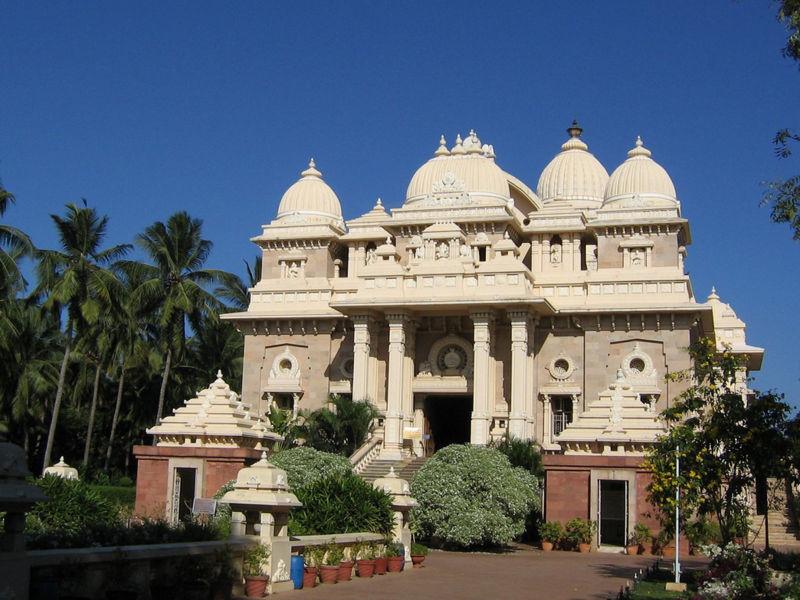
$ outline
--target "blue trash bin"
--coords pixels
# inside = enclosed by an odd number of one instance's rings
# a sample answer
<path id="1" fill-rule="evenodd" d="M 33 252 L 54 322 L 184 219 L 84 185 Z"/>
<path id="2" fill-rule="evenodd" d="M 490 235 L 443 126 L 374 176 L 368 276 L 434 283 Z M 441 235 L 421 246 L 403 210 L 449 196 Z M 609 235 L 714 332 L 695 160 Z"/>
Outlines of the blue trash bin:
<path id="1" fill-rule="evenodd" d="M 292 555 L 291 559 L 290 576 L 294 585 L 294 589 L 302 589 L 303 585 L 304 567 L 304 558 L 299 555 Z"/>

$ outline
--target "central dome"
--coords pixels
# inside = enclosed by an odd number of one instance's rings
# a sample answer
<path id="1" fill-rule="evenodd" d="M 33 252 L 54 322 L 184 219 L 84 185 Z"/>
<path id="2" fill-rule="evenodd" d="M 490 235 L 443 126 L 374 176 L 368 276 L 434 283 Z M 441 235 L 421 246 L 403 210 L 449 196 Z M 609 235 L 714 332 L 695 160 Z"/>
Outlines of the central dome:
<path id="1" fill-rule="evenodd" d="M 571 137 L 562 146 L 562 151 L 554 157 L 542 172 L 537 187 L 537 194 L 545 205 L 557 200 L 568 202 L 572 208 L 599 208 L 603 201 L 604 193 L 609 176 L 605 168 L 588 150 L 588 146 L 580 138 L 582 130 L 574 120 L 572 125 L 567 131 Z"/>
<path id="2" fill-rule="evenodd" d="M 459 134 L 454 147 L 448 151 L 443 135 L 433 158 L 429 160 L 416 171 L 409 184 L 404 205 L 419 203 L 436 205 L 440 203 L 454 204 L 460 203 L 505 204 L 511 198 L 507 176 L 495 162 L 493 148 L 488 145 L 482 145 L 475 132 L 471 131 L 469 136 L 463 142 Z"/>

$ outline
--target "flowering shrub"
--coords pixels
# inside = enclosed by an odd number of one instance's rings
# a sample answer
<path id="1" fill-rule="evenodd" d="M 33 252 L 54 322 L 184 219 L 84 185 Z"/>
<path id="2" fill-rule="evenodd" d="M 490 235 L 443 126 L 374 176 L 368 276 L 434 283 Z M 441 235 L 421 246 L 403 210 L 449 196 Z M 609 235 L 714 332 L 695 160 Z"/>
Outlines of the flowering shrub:
<path id="1" fill-rule="evenodd" d="M 272 464 L 286 471 L 290 489 L 295 491 L 327 477 L 352 473 L 352 467 L 347 457 L 320 451 L 306 447 L 297 447 L 275 453 L 268 459 Z"/>
<path id="2" fill-rule="evenodd" d="M 447 545 L 465 548 L 508 544 L 525 531 L 526 518 L 531 510 L 540 510 L 540 487 L 537 478 L 524 469 L 513 467 L 506 456 L 497 450 L 466 445 L 451 445 L 441 450 L 425 463 L 413 479 L 411 487 L 412 494 L 419 504 L 412 512 L 412 525 L 417 536 L 438 541 Z"/>
<path id="3" fill-rule="evenodd" d="M 769 567 L 768 560 L 756 554 L 753 550 L 730 543 L 724 547 L 714 546 L 707 546 L 702 549 L 711 559 L 711 563 L 701 579 L 696 593 L 692 596 L 692 600 L 775 600 L 799 597 L 796 595 L 800 590 L 797 580 L 778 583 Z"/>

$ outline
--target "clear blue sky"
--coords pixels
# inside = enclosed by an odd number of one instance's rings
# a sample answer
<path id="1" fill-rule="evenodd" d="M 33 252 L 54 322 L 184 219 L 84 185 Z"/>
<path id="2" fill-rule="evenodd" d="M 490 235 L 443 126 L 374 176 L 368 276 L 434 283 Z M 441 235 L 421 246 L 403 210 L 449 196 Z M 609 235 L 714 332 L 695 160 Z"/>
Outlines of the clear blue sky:
<path id="1" fill-rule="evenodd" d="M 800 155 L 784 162 L 774 157 L 770 139 L 780 127 L 800 127 L 800 69 L 779 54 L 786 36 L 775 18 L 775 5 L 767 0 L 700 2 L 308 2 L 2 2 L 3 43 L 0 55 L 0 178 L 19 200 L 5 218 L 29 232 L 39 247 L 56 244 L 48 215 L 83 197 L 111 218 L 109 242 L 129 241 L 147 225 L 183 208 L 204 220 L 206 235 L 216 244 L 210 266 L 242 272 L 242 259 L 256 254 L 248 239 L 273 217 L 282 193 L 312 156 L 342 200 L 346 219 L 367 211 L 379 195 L 390 206 L 399 206 L 413 171 L 431 155 L 442 132 L 450 139 L 475 127 L 484 142 L 493 143 L 500 165 L 535 188 L 539 173 L 564 140 L 567 123 L 577 117 L 585 128 L 584 138 L 609 171 L 620 163 L 638 133 L 672 176 L 694 236 L 687 263 L 700 301 L 713 285 L 748 324 L 748 342 L 768 348 L 764 370 L 757 378 L 757 387 L 784 390 L 796 405 L 800 395 L 800 362 L 797 349 L 800 244 L 792 242 L 788 227 L 770 224 L 767 209 L 758 207 L 763 181 L 800 172 Z"/>

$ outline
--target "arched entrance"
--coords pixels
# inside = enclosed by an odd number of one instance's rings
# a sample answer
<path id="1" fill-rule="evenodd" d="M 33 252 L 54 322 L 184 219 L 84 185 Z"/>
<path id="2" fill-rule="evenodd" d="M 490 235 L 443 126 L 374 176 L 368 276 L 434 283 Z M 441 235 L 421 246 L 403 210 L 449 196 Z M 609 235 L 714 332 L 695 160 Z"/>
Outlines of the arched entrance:
<path id="1" fill-rule="evenodd" d="M 470 443 L 470 422 L 473 401 L 471 396 L 443 395 L 445 396 L 428 396 L 425 400 L 424 407 L 428 433 L 431 437 L 426 445 L 428 455 L 450 444 L 457 444 Z"/>

